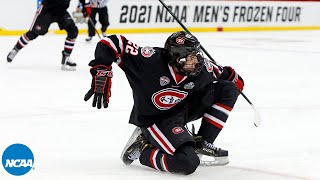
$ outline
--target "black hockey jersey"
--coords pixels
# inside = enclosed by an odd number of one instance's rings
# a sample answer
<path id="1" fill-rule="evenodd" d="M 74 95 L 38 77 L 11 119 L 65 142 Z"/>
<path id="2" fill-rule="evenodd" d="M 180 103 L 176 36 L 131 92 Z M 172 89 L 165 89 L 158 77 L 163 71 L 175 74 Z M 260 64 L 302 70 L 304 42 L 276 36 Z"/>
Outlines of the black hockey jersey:
<path id="1" fill-rule="evenodd" d="M 51 13 L 53 15 L 63 15 L 66 11 L 68 8 L 70 4 L 70 0 L 43 0 L 42 3 L 42 4 L 44 7 L 44 9 Z M 85 0 L 80 0 L 80 2 L 83 6 L 85 4 Z"/>
<path id="2" fill-rule="evenodd" d="M 95 52 L 95 59 L 89 63 L 90 66 L 103 65 L 109 66 L 114 62 L 123 70 L 128 80 L 133 92 L 134 103 L 132 112 L 130 118 L 130 123 L 140 126 L 153 124 L 155 121 L 160 119 L 173 113 L 175 108 L 179 107 L 188 96 L 210 84 L 217 80 L 222 71 L 223 70 L 208 60 L 205 59 L 204 66 L 199 74 L 195 77 L 189 76 L 183 76 L 176 74 L 172 67 L 168 63 L 168 52 L 166 49 L 157 47 L 140 47 L 136 44 L 128 40 L 124 37 L 120 35 L 112 35 L 101 40 L 97 45 Z"/>

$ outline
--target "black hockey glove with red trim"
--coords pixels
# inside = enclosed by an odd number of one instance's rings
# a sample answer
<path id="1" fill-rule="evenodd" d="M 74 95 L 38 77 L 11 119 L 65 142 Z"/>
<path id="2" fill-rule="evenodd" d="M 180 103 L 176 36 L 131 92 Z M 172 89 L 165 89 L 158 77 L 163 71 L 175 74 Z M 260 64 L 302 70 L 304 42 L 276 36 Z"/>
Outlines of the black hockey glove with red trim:
<path id="1" fill-rule="evenodd" d="M 221 74 L 220 79 L 224 80 L 231 81 L 234 83 L 239 90 L 240 91 L 242 91 L 244 87 L 244 82 L 242 78 L 239 74 L 237 74 L 233 68 L 229 66 L 225 66 L 223 69 L 223 73 Z"/>
<path id="2" fill-rule="evenodd" d="M 86 18 L 86 17 L 90 16 L 91 12 L 91 8 L 90 3 L 86 3 L 82 9 L 83 16 Z"/>
<path id="3" fill-rule="evenodd" d="M 95 107 L 96 107 L 96 105 L 99 110 L 103 104 L 104 109 L 108 107 L 109 99 L 111 96 L 111 87 L 112 83 L 111 79 L 113 75 L 112 71 L 112 66 L 97 65 L 99 66 L 95 66 L 90 69 L 90 72 L 92 76 L 92 81 L 91 88 L 87 93 L 84 98 L 85 102 L 86 101 L 90 99 L 93 94 L 94 96 L 92 106 Z"/>

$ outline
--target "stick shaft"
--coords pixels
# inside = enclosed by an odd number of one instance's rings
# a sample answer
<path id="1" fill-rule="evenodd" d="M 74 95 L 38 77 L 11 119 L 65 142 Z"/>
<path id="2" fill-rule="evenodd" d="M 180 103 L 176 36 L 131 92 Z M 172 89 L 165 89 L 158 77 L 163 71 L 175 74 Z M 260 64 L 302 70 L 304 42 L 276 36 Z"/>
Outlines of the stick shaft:
<path id="1" fill-rule="evenodd" d="M 100 40 L 101 38 L 101 37 L 99 33 L 95 27 L 95 25 L 92 20 L 90 16 L 88 17 L 89 21 L 93 27 L 99 38 Z"/>

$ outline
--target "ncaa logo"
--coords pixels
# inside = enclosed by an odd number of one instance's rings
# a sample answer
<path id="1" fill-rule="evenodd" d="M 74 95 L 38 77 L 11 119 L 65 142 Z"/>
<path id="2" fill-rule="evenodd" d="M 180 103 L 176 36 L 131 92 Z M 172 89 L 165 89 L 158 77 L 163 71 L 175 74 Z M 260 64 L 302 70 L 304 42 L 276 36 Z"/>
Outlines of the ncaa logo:
<path id="1" fill-rule="evenodd" d="M 27 173 L 33 168 L 34 162 L 34 157 L 32 151 L 26 146 L 22 144 L 13 144 L 6 148 L 2 156 L 2 164 L 4 168 L 8 173 L 12 175 L 19 176 L 23 175 Z"/>
<path id="2" fill-rule="evenodd" d="M 161 77 L 160 78 L 160 85 L 163 86 L 164 86 L 170 83 L 170 79 L 168 77 L 164 76 L 163 76 Z"/>

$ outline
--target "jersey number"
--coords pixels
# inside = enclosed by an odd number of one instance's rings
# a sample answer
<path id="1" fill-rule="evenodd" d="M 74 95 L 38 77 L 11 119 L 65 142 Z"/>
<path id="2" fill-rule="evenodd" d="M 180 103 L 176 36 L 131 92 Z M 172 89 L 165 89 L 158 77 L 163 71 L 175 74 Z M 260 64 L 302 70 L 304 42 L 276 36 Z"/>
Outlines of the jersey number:
<path id="1" fill-rule="evenodd" d="M 132 54 L 133 55 L 138 55 L 138 50 L 139 46 L 137 44 L 133 43 L 130 41 L 128 41 L 126 47 L 125 52 L 128 53 Z"/>

